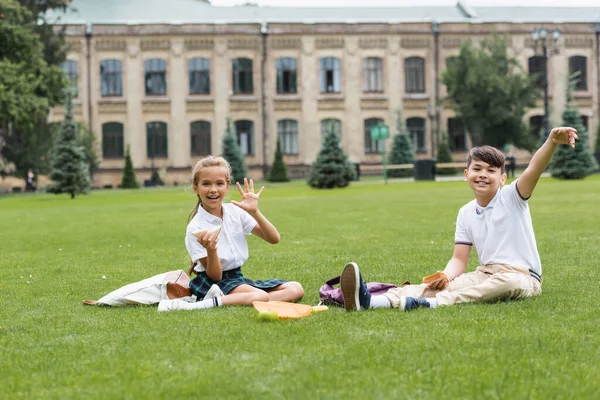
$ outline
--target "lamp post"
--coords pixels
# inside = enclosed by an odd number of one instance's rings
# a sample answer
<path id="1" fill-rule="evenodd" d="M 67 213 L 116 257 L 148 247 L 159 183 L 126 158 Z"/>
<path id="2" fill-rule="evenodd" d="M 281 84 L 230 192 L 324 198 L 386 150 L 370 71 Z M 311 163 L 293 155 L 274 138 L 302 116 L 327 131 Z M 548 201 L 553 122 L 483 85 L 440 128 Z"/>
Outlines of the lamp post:
<path id="1" fill-rule="evenodd" d="M 544 136 L 547 136 L 549 132 L 549 113 L 548 78 L 548 71 L 547 66 L 548 62 L 548 58 L 555 54 L 558 54 L 558 41 L 560 36 L 560 32 L 558 29 L 554 29 L 551 34 L 552 42 L 552 46 L 549 50 L 547 40 L 549 32 L 546 28 L 542 27 L 543 28 L 534 28 L 531 34 L 533 41 L 533 47 L 535 55 L 541 55 L 543 60 L 542 75 L 542 80 L 544 107 L 543 127 L 544 131 Z"/>
<path id="2" fill-rule="evenodd" d="M 428 117 L 430 122 L 431 130 L 431 156 L 433 160 L 436 156 L 436 148 L 437 140 L 436 140 L 439 136 L 439 123 L 440 107 L 437 103 L 434 108 L 428 103 L 426 107 Z"/>

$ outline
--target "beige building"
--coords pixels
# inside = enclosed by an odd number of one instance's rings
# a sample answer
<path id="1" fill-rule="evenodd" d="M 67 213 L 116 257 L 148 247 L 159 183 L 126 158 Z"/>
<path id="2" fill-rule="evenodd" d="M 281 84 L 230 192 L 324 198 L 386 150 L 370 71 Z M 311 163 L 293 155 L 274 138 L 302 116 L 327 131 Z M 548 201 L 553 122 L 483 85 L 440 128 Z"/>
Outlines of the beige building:
<path id="1" fill-rule="evenodd" d="M 380 143 L 372 142 L 368 133 L 370 126 L 383 122 L 395 132 L 397 110 L 401 110 L 419 158 L 430 158 L 440 131 L 448 132 L 456 160 L 461 160 L 469 146 L 468 135 L 444 100 L 446 92 L 439 78 L 449 58 L 457 55 L 463 40 L 477 40 L 494 32 L 511 35 L 512 48 L 526 71 L 540 72 L 544 59 L 534 52 L 532 30 L 542 28 L 548 30 L 548 78 L 551 121 L 559 121 L 564 104 L 567 75 L 574 70 L 580 70 L 582 78 L 576 90 L 576 98 L 593 142 L 600 112 L 600 8 L 469 7 L 460 1 L 456 7 L 369 8 L 326 8 L 216 7 L 199 0 L 76 0 L 71 3 L 78 10 L 62 16 L 58 23 L 65 25 L 70 50 L 64 67 L 76 87 L 76 116 L 97 133 L 102 164 L 95 178 L 95 186 L 116 185 L 120 182 L 125 149 L 129 145 L 139 180 L 148 179 L 153 167 L 160 168 L 169 184 L 188 181 L 191 166 L 205 154 L 219 154 L 229 117 L 252 176 L 260 179 L 273 161 L 277 137 L 281 138 L 286 163 L 294 176 L 302 176 L 317 156 L 324 130 L 334 129 L 340 133 L 342 146 L 352 162 L 364 164 L 381 163 Z M 526 116 L 537 133 L 542 123 L 543 99 Z M 51 120 L 62 120 L 63 109 L 52 110 Z M 526 161 L 528 153 L 517 154 Z"/>

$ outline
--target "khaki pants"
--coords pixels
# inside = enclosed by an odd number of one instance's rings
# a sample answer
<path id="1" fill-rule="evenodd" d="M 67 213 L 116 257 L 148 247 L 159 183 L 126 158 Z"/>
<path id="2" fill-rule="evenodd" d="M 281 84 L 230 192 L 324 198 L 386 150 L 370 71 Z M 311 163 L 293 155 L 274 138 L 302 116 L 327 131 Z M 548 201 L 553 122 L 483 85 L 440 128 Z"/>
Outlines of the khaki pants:
<path id="1" fill-rule="evenodd" d="M 521 267 L 513 267 L 501 264 L 488 264 L 477 268 L 474 272 L 464 273 L 453 280 L 444 291 L 429 289 L 425 284 L 415 285 L 409 285 L 399 288 L 389 290 L 385 295 L 390 300 L 393 307 L 398 309 L 401 296 L 411 297 L 430 298 L 435 297 L 438 301 L 438 305 L 443 306 L 469 302 L 492 302 L 504 300 L 516 300 L 534 296 L 541 293 L 541 283 L 531 276 L 527 268 Z"/>

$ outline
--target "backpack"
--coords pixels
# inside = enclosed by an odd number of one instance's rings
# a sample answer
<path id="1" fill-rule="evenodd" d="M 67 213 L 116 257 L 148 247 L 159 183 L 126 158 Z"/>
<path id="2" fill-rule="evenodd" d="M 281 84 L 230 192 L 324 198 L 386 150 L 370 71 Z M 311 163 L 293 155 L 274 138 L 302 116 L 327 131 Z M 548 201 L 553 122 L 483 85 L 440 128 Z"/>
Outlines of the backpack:
<path id="1" fill-rule="evenodd" d="M 326 281 L 326 283 L 319 289 L 320 298 L 320 302 L 324 304 L 333 305 L 343 307 L 344 305 L 344 300 L 342 292 L 340 288 L 333 286 L 340 283 L 340 276 L 337 276 Z M 367 284 L 367 288 L 372 295 L 380 295 L 384 294 L 389 290 L 393 288 L 398 288 L 398 286 L 389 283 L 369 282 Z M 409 284 L 409 282 L 406 282 L 402 285 Z"/>

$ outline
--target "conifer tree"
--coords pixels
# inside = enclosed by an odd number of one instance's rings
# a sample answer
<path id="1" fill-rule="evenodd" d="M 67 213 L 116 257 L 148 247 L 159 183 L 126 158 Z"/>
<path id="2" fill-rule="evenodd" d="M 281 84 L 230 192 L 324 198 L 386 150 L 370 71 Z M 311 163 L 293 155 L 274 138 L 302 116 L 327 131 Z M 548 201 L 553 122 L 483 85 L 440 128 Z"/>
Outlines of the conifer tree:
<path id="1" fill-rule="evenodd" d="M 267 181 L 274 182 L 287 182 L 290 180 L 288 176 L 286 163 L 285 165 L 281 149 L 280 140 L 278 137 L 277 142 L 276 151 L 273 164 Z"/>
<path id="2" fill-rule="evenodd" d="M 348 160 L 346 155 L 341 148 L 339 144 L 339 137 L 335 132 L 329 131 L 325 136 L 321 150 L 311 168 L 308 183 L 311 187 L 321 189 L 325 188 L 346 187 L 355 177 L 355 172 L 353 166 Z"/>
<path id="3" fill-rule="evenodd" d="M 406 128 L 399 109 L 396 113 L 396 136 L 394 134 L 392 146 L 388 159 L 388 164 L 392 165 L 399 164 L 414 164 L 415 159 L 412 141 L 410 137 L 410 134 Z M 413 168 L 408 169 L 392 169 L 388 171 L 388 177 L 409 177 L 413 176 Z"/>
<path id="4" fill-rule="evenodd" d="M 130 146 L 128 145 L 126 150 L 125 159 L 125 163 L 123 171 L 122 182 L 121 180 L 120 188 L 127 189 L 136 189 L 140 187 L 139 183 L 136 178 L 135 170 L 132 163 L 130 150 Z"/>
<path id="5" fill-rule="evenodd" d="M 448 141 L 448 135 L 444 132 L 442 132 L 437 148 L 436 155 L 436 164 L 447 163 L 451 163 L 454 161 L 451 152 Z M 436 174 L 441 175 L 453 175 L 457 172 L 455 168 L 436 168 Z"/>
<path id="6" fill-rule="evenodd" d="M 222 146 L 223 144 L 223 152 L 222 156 L 230 163 L 232 171 L 232 178 L 234 183 L 238 182 L 242 183 L 244 178 L 247 177 L 247 170 L 244 161 L 244 157 L 237 142 L 236 138 L 233 134 L 231 127 L 231 119 L 227 117 L 227 124 L 226 133 L 223 139 Z"/>
<path id="7" fill-rule="evenodd" d="M 54 193 L 69 193 L 72 199 L 78 194 L 82 194 L 86 193 L 90 190 L 91 184 L 89 173 L 89 167 L 86 161 L 84 150 L 79 144 L 78 138 L 77 125 L 73 119 L 73 107 L 71 93 L 68 91 L 65 109 L 65 115 L 53 154 L 51 171 L 48 177 L 55 182 L 49 187 L 48 191 Z"/>

